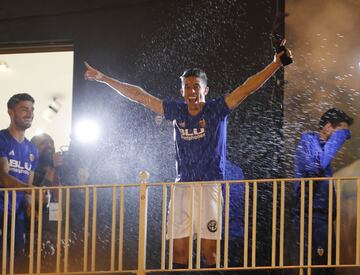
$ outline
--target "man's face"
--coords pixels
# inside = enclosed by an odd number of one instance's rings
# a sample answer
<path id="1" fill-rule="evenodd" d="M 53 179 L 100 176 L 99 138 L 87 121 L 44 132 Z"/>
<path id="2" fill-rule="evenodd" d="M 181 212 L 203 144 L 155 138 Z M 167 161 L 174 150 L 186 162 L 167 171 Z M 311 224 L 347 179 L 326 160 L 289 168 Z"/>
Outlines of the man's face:
<path id="1" fill-rule="evenodd" d="M 206 96 L 208 92 L 208 88 L 202 79 L 198 77 L 196 77 L 190 76 L 192 77 L 187 77 L 183 79 L 182 86 L 182 94 L 186 102 L 191 109 L 199 106 L 199 103 L 205 103 L 205 96 Z"/>
<path id="2" fill-rule="evenodd" d="M 34 115 L 34 110 L 33 103 L 30 101 L 20 101 L 15 107 L 14 109 L 9 109 L 8 111 L 11 121 L 11 123 L 15 125 L 17 129 L 21 130 L 25 130 L 31 127 Z"/>

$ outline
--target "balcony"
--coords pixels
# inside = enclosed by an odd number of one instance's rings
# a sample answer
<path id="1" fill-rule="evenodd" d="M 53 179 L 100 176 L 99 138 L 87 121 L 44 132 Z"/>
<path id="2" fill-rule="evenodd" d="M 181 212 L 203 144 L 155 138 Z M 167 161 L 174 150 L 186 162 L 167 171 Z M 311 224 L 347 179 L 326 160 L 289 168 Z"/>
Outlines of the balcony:
<path id="1" fill-rule="evenodd" d="M 19 233 L 27 241 L 19 258 L 16 241 L 19 235 L 15 202 L 17 196 L 23 189 L 0 189 L 4 196 L 4 209 L 2 233 L 2 274 L 75 274 L 138 273 L 136 274 L 188 271 L 223 270 L 267 270 L 271 269 L 290 270 L 301 275 L 305 269 L 309 274 L 313 268 L 336 268 L 338 274 L 347 269 L 355 270 L 360 267 L 360 177 L 348 177 L 301 179 L 271 179 L 213 182 L 169 183 L 147 183 L 148 173 L 142 173 L 141 183 L 133 184 L 93 185 L 32 188 L 30 199 L 32 205 L 27 224 L 28 228 L 25 233 Z M 202 209 L 201 204 L 196 207 L 194 202 L 202 199 L 202 190 L 207 187 L 215 188 L 218 197 L 223 196 L 223 200 L 218 200 L 218 219 L 221 223 L 222 230 L 217 230 L 216 251 L 216 268 L 209 269 L 202 266 L 200 237 L 189 241 L 189 256 L 187 269 L 172 269 L 174 240 L 173 235 L 174 204 L 169 204 L 169 200 L 173 200 L 175 190 L 180 186 L 187 186 L 190 196 L 189 204 L 190 221 L 196 216 L 201 217 L 206 209 Z M 320 182 L 328 184 L 326 235 L 328 250 L 326 257 L 326 265 L 318 265 L 314 263 L 312 250 L 314 217 L 317 210 L 314 201 L 314 193 Z M 234 240 L 230 233 L 238 228 L 242 229 L 238 240 L 242 246 L 240 265 L 234 265 L 232 251 L 229 246 Z M 200 222 L 198 218 L 195 225 L 189 229 L 189 234 L 200 236 Z M 268 234 L 269 243 L 260 244 L 258 232 L 264 232 L 264 227 Z M 294 183 L 299 183 L 299 204 L 294 203 Z M 239 210 L 238 226 L 232 223 L 230 212 Z M 264 199 L 264 189 L 268 200 L 266 210 L 260 202 Z M 349 197 L 342 194 L 345 189 L 356 193 Z M 267 214 L 267 225 L 260 221 Z M 47 201 L 49 192 L 53 194 L 52 199 Z M 296 206 L 298 210 L 298 217 L 293 213 Z M 350 211 L 355 219 L 348 219 Z M 234 200 L 239 203 L 231 207 Z M 271 249 L 261 249 L 265 245 Z M 351 222 L 343 223 L 344 218 Z M 342 242 L 346 242 L 345 248 Z"/>

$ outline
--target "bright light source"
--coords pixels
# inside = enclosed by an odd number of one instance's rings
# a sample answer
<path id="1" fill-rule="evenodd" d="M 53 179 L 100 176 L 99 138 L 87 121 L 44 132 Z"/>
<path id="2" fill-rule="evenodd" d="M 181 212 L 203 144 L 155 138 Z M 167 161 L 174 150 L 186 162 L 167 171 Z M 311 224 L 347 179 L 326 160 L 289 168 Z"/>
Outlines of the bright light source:
<path id="1" fill-rule="evenodd" d="M 97 141 L 99 137 L 100 133 L 100 129 L 98 124 L 94 121 L 90 120 L 83 120 L 78 123 L 75 128 L 75 135 L 77 140 L 83 143 L 93 143 Z"/>

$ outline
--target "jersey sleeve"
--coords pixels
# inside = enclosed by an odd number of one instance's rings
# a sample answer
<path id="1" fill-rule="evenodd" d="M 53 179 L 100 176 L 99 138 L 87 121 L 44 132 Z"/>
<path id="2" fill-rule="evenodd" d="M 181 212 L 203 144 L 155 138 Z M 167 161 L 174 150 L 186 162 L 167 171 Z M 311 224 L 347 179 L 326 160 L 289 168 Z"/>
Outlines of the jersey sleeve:
<path id="1" fill-rule="evenodd" d="M 214 108 L 215 111 L 217 116 L 224 117 L 231 113 L 232 110 L 228 107 L 225 101 L 225 99 L 226 95 L 225 95 L 218 98 L 213 101 L 214 106 L 211 108 Z"/>
<path id="2" fill-rule="evenodd" d="M 349 140 L 351 136 L 350 130 L 346 129 L 340 129 L 342 130 L 337 130 L 334 132 L 326 143 L 323 151 L 321 155 L 320 153 L 320 165 L 322 169 L 325 169 L 331 162 L 334 158 L 336 154 L 340 149 L 348 138 Z"/>
<path id="3" fill-rule="evenodd" d="M 163 102 L 163 106 L 165 119 L 169 120 L 173 120 L 179 117 L 181 110 L 183 104 L 181 102 L 173 100 L 164 100 Z"/>
<path id="4" fill-rule="evenodd" d="M 324 176 L 324 172 L 336 155 L 345 142 L 346 140 L 350 138 L 350 131 L 347 129 L 342 129 L 334 132 L 324 146 L 323 149 L 317 148 L 316 143 L 319 142 L 309 135 L 305 134 L 302 137 L 297 147 L 296 153 L 295 164 L 295 176 L 297 177 Z"/>
<path id="5" fill-rule="evenodd" d="M 4 135 L 0 135 L 0 157 L 7 157 L 7 153 L 6 151 L 7 145 L 5 140 L 3 136 Z"/>

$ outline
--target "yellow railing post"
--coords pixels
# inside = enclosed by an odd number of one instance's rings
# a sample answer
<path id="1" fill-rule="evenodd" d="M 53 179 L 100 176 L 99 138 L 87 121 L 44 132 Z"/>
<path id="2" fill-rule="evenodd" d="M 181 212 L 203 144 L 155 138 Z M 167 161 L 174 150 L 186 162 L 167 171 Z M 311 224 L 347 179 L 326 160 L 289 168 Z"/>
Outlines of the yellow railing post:
<path id="1" fill-rule="evenodd" d="M 91 248 L 91 264 L 90 269 L 91 267 L 91 272 L 95 272 L 96 264 L 96 256 L 97 236 L 97 200 L 98 202 L 97 193 L 97 187 L 94 187 L 93 190 L 93 203 L 92 222 L 92 230 L 91 235 L 92 233 Z"/>
<path id="2" fill-rule="evenodd" d="M 4 275 L 6 274 L 7 260 L 7 244 L 8 224 L 8 211 L 9 195 L 9 191 L 5 190 L 7 191 L 4 191 L 4 207 L 3 228 L 0 228 L 1 231 L 2 229 L 2 236 L 3 240 L 2 245 L 2 274 Z"/>
<path id="3" fill-rule="evenodd" d="M 141 171 L 139 175 L 141 179 L 140 192 L 139 215 L 139 226 L 138 249 L 138 269 L 137 273 L 138 275 L 142 275 L 146 273 L 145 271 L 146 267 L 146 243 L 147 221 L 147 189 L 146 182 L 149 177 L 149 173 L 145 171 Z"/>
<path id="4" fill-rule="evenodd" d="M 249 183 L 247 180 L 245 183 L 245 198 L 244 217 L 244 243 L 243 264 L 244 268 L 248 267 L 248 239 L 249 219 Z"/>
<path id="5" fill-rule="evenodd" d="M 175 188 L 174 184 L 171 184 L 170 187 L 170 197 L 169 214 L 168 221 L 169 227 L 168 225 L 169 244 L 169 255 L 168 266 L 169 270 L 172 270 L 173 266 L 173 230 L 174 210 L 174 188 Z"/>
<path id="6" fill-rule="evenodd" d="M 304 230 L 305 210 L 305 182 L 303 178 L 301 181 L 301 186 L 300 204 L 300 222 L 299 220 L 300 226 L 300 258 L 299 262 L 300 266 L 302 266 L 304 265 L 304 235 L 305 231 Z M 303 275 L 304 274 L 303 270 L 304 271 L 303 267 L 301 267 L 299 270 L 299 275 Z"/>
<path id="7" fill-rule="evenodd" d="M 356 264 L 359 265 L 360 263 L 360 177 L 358 178 L 357 179 L 357 202 L 356 219 Z"/>
<path id="8" fill-rule="evenodd" d="M 226 191 L 225 194 L 225 218 L 224 237 L 224 268 L 228 268 L 228 244 L 229 240 L 228 236 L 229 228 L 229 208 L 230 192 L 230 188 L 228 180 L 225 184 Z"/>
<path id="9" fill-rule="evenodd" d="M 124 185 L 120 186 L 120 194 L 119 213 L 119 235 L 118 254 L 118 271 L 121 271 L 123 268 L 123 244 L 124 234 L 123 230 L 124 222 L 124 207 L 125 205 L 124 200 L 125 196 L 124 195 Z"/>
<path id="10" fill-rule="evenodd" d="M 252 258 L 252 262 L 251 266 L 253 267 L 256 267 L 256 240 L 257 214 L 257 183 L 255 180 L 253 183 L 253 199 L 252 218 L 252 255 L 251 260 Z"/>
<path id="11" fill-rule="evenodd" d="M 276 266 L 276 237 L 277 229 L 276 231 L 277 219 L 277 182 L 275 179 L 273 182 L 273 196 L 272 215 L 272 249 L 271 262 L 271 266 L 274 267 Z"/>
<path id="12" fill-rule="evenodd" d="M 165 183 L 163 183 L 162 186 L 162 200 L 163 198 L 162 205 L 162 235 L 161 256 L 161 269 L 164 270 L 165 270 L 166 252 L 166 220 L 167 200 L 167 187 Z"/>

